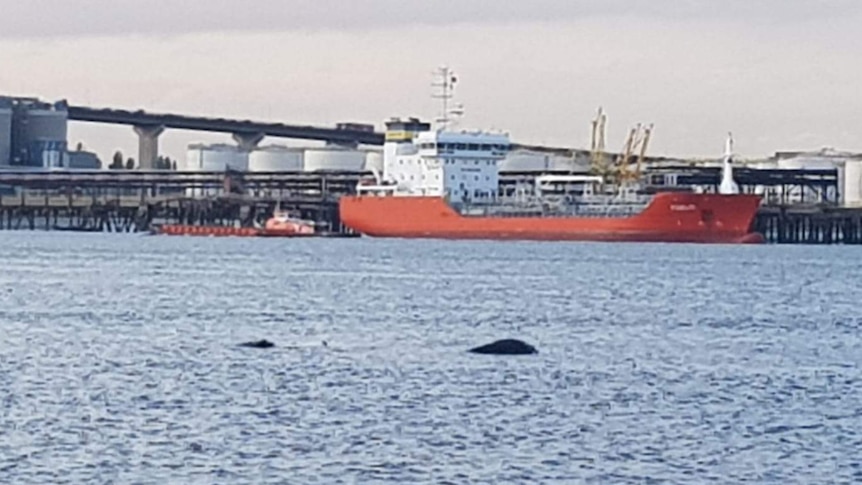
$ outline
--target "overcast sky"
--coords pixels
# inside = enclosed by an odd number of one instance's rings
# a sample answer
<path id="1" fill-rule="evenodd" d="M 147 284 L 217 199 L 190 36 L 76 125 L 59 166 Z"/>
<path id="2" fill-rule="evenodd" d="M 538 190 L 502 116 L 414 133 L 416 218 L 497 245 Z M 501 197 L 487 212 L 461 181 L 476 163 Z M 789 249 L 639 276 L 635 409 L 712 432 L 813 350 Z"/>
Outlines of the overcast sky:
<path id="1" fill-rule="evenodd" d="M 715 156 L 722 152 L 724 134 L 732 129 L 740 154 L 760 157 L 779 150 L 835 148 L 862 151 L 862 1 L 854 0 L 507 0 L 304 0 L 0 0 L 0 93 L 67 100 L 77 104 L 329 125 L 339 121 L 380 122 L 391 116 L 435 116 L 437 106 L 430 98 L 430 72 L 444 62 L 459 74 L 458 100 L 466 107 L 465 127 L 507 129 L 516 142 L 586 147 L 589 143 L 589 122 L 600 104 L 609 112 L 610 147 L 622 146 L 626 130 L 638 121 L 657 124 L 651 153 L 675 156 Z M 82 141 L 105 157 L 117 148 L 135 152 L 135 139 L 129 128 L 74 123 L 69 142 Z M 183 157 L 188 142 L 228 140 L 225 136 L 172 131 L 163 136 L 163 148 L 173 157 Z"/>

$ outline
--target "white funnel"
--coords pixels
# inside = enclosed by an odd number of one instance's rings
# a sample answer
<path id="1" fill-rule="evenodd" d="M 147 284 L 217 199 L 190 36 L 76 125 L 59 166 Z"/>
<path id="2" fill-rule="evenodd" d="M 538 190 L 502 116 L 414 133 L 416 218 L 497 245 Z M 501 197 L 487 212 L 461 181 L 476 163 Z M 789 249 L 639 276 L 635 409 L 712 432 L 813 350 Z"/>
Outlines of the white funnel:
<path id="1" fill-rule="evenodd" d="M 728 137 L 726 143 L 722 174 L 722 180 L 719 189 L 719 194 L 735 194 L 739 193 L 739 188 L 733 178 L 733 142 L 732 133 L 728 133 Z"/>

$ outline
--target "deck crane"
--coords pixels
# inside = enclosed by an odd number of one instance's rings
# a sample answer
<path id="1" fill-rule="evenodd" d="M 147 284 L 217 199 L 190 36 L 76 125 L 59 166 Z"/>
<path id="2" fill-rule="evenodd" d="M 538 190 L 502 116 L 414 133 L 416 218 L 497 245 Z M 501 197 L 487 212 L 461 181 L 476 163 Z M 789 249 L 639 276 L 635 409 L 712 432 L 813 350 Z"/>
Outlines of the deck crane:
<path id="1" fill-rule="evenodd" d="M 646 151 L 654 128 L 652 124 L 646 127 L 639 124 L 631 130 L 628 137 L 622 154 L 619 158 L 616 168 L 616 174 L 621 182 L 631 182 L 641 178 Z M 631 166 L 631 159 L 635 151 L 639 151 L 633 168 Z"/>

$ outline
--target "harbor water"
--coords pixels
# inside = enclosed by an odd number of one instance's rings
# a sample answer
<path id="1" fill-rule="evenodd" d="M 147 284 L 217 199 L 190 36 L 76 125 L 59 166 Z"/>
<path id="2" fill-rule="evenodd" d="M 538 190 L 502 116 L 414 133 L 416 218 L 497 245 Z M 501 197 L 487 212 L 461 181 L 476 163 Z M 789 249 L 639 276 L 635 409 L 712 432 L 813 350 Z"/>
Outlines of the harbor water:
<path id="1" fill-rule="evenodd" d="M 24 232 L 2 232 L 0 244 L 0 484 L 72 483 L 438 483 L 771 483 L 775 484 L 858 483 L 862 480 L 862 375 L 861 248 L 845 246 L 752 246 L 375 240 L 211 238 Z M 502 338 L 520 338 L 537 347 L 539 355 L 506 357 L 469 354 L 467 349 Z M 245 349 L 237 344 L 263 338 L 277 343 L 273 349 Z"/>

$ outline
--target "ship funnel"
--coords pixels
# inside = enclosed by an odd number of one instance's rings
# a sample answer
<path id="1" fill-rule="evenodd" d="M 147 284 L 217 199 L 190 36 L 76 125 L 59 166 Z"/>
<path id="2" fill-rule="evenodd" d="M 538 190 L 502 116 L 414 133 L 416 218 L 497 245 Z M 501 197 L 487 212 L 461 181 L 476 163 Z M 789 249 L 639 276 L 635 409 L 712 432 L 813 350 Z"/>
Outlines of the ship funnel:
<path id="1" fill-rule="evenodd" d="M 728 137 L 726 141 L 722 172 L 722 180 L 719 189 L 719 194 L 735 194 L 739 193 L 739 187 L 735 182 L 733 176 L 733 140 L 732 133 L 728 133 Z"/>

